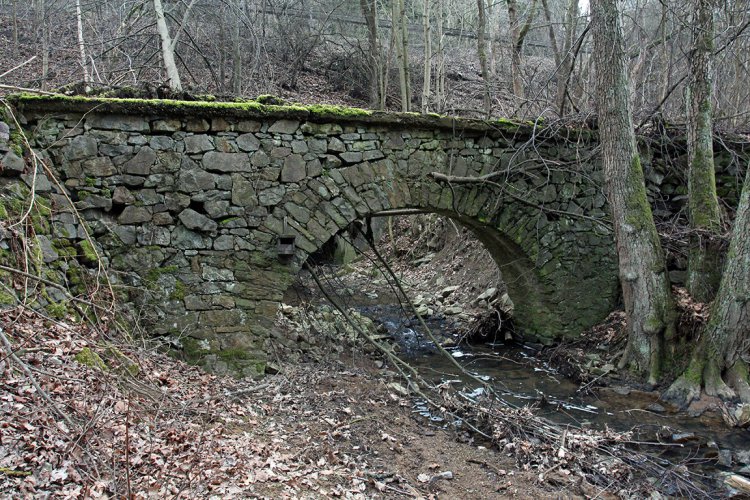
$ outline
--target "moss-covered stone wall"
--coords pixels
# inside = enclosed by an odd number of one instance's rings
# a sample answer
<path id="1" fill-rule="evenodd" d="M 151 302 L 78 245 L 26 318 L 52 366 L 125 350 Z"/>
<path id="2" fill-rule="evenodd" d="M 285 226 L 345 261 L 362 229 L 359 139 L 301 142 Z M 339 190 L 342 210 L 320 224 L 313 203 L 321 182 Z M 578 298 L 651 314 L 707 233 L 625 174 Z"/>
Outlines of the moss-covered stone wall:
<path id="1" fill-rule="evenodd" d="M 530 337 L 545 341 L 577 334 L 604 318 L 619 300 L 615 254 L 593 134 L 587 131 L 553 131 L 534 123 L 488 122 L 409 114 L 386 114 L 332 107 L 268 106 L 257 104 L 188 103 L 19 96 L 14 101 L 36 148 L 47 158 L 66 193 L 40 170 L 37 181 L 48 191 L 50 245 L 40 245 L 85 265 L 96 259 L 95 249 L 100 248 L 122 307 L 143 321 L 151 335 L 167 336 L 185 357 L 215 370 L 251 375 L 262 373 L 279 302 L 306 257 L 355 220 L 388 209 L 417 208 L 446 215 L 472 228 L 496 260 L 515 305 L 515 323 Z M 438 182 L 432 172 L 461 177 L 491 175 L 485 183 L 469 184 Z M 296 249 L 291 258 L 278 257 L 278 238 L 287 233 L 295 236 Z M 15 161 L 8 150 L 3 175 L 28 175 L 29 167 Z M 86 238 L 82 220 L 94 238 L 94 246 Z"/>

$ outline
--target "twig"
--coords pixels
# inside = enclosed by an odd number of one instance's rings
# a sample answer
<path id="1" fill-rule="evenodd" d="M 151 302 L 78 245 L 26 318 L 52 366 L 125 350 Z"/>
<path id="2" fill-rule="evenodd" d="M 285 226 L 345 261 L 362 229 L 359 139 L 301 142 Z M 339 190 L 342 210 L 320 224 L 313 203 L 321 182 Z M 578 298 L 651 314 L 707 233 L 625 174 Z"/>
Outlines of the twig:
<path id="1" fill-rule="evenodd" d="M 73 420 L 59 408 L 46 392 L 42 388 L 26 364 L 16 355 L 10 342 L 3 330 L 0 326 L 0 340 L 8 353 L 8 355 L 21 369 L 34 387 L 37 392 L 69 426 L 72 429 L 75 425 Z"/>

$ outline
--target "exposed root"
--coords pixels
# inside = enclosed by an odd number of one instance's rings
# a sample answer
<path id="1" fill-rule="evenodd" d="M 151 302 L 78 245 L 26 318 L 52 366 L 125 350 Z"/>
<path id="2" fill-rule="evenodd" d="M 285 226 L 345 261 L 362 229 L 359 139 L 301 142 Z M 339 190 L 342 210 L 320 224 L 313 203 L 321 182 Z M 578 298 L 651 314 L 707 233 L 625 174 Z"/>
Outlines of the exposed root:
<path id="1" fill-rule="evenodd" d="M 743 403 L 750 404 L 750 384 L 748 380 L 748 369 L 747 365 L 743 360 L 739 359 L 727 372 L 727 380 L 732 387 L 733 387 Z"/>
<path id="2" fill-rule="evenodd" d="M 662 394 L 661 398 L 678 406 L 685 407 L 695 400 L 700 398 L 701 388 L 700 382 L 690 378 L 687 374 L 683 374 Z"/>
<path id="3" fill-rule="evenodd" d="M 717 362 L 713 360 L 709 360 L 706 364 L 703 375 L 704 381 L 704 386 L 706 394 L 710 396 L 715 396 L 725 400 L 729 400 L 734 399 L 737 395 L 725 382 L 722 378 L 721 371 Z"/>

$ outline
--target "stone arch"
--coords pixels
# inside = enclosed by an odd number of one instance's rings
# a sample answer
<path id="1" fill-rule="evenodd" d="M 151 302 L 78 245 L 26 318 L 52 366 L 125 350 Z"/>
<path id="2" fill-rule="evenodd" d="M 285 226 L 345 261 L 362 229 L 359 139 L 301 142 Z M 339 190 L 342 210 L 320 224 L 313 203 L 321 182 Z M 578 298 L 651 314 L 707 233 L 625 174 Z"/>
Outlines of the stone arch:
<path id="1" fill-rule="evenodd" d="M 592 220 L 561 217 L 551 221 L 545 213 L 513 198 L 496 196 L 491 186 L 446 186 L 435 181 L 421 169 L 399 169 L 396 162 L 386 158 L 376 162 L 353 165 L 329 173 L 323 178 L 303 181 L 299 189 L 280 203 L 298 211 L 300 202 L 310 207 L 300 221 L 292 214 L 281 211 L 268 218 L 261 228 L 277 235 L 290 231 L 297 235 L 299 247 L 289 266 L 291 274 L 296 274 L 309 255 L 321 248 L 329 239 L 358 219 L 386 210 L 413 208 L 446 216 L 471 229 L 487 249 L 497 265 L 514 303 L 516 324 L 530 339 L 545 342 L 577 334 L 600 321 L 611 311 L 618 294 L 616 275 L 608 230 Z M 285 217 L 287 221 L 286 231 L 282 222 Z M 424 159 L 412 160 L 421 163 Z"/>

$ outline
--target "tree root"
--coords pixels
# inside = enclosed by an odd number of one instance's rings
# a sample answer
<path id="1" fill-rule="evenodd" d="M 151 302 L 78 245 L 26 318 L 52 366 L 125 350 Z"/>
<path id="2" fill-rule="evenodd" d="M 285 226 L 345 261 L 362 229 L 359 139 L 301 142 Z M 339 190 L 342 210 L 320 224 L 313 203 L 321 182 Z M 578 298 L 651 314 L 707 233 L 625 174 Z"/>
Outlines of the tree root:
<path id="1" fill-rule="evenodd" d="M 701 387 L 700 383 L 693 380 L 686 375 L 682 375 L 662 394 L 661 398 L 666 401 L 670 402 L 680 407 L 685 407 L 690 404 L 693 400 L 699 399 L 701 392 Z"/>
<path id="2" fill-rule="evenodd" d="M 708 360 L 703 373 L 704 388 L 707 395 L 718 397 L 724 400 L 731 400 L 737 396 L 735 392 L 728 386 L 722 378 L 721 370 L 718 363 L 714 360 Z"/>

